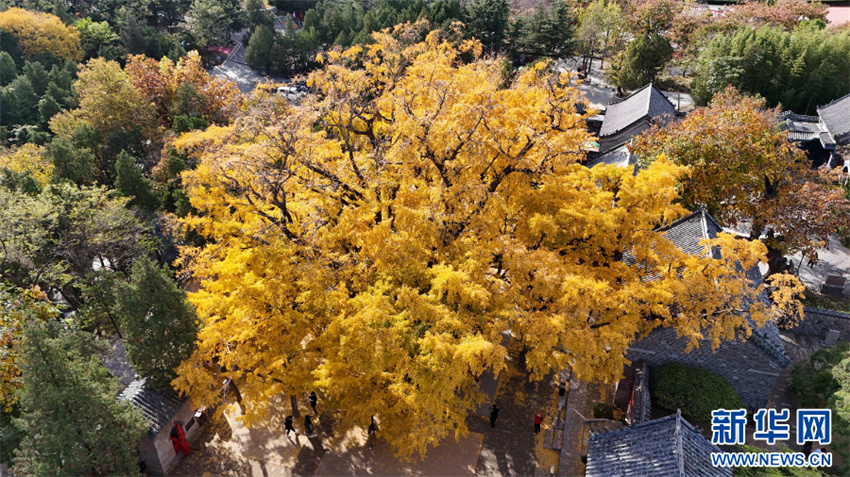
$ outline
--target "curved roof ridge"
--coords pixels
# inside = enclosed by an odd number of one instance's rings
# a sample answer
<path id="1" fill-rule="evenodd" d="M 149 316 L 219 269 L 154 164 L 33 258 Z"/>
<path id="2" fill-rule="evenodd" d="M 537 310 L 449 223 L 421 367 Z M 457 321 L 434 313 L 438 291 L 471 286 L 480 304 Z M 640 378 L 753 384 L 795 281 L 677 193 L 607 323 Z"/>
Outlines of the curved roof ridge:
<path id="1" fill-rule="evenodd" d="M 608 103 L 609 106 L 613 105 L 618 104 L 631 98 L 645 89 L 649 87 L 652 87 L 653 83 L 651 82 L 636 90 L 627 96 L 622 98 L 618 98 Z"/>
<path id="2" fill-rule="evenodd" d="M 850 98 L 850 93 L 847 94 L 839 98 L 835 99 L 824 105 L 818 106 L 817 105 L 817 110 L 831 106 L 848 98 Z"/>

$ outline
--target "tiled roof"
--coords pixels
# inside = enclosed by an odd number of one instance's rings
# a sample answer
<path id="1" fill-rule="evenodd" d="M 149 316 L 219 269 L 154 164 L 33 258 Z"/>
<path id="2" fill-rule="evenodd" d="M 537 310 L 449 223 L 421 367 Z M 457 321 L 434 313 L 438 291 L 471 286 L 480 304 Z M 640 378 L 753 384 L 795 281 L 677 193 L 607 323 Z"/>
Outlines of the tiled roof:
<path id="1" fill-rule="evenodd" d="M 823 147 L 826 149 L 835 149 L 836 142 L 831 135 L 827 132 L 822 132 L 819 134 L 819 138 Z"/>
<path id="2" fill-rule="evenodd" d="M 670 225 L 657 230 L 681 250 L 692 255 L 701 256 L 707 252 L 704 247 L 700 245 L 700 240 L 716 238 L 723 229 L 709 213 L 703 210 L 699 210 L 674 222 Z M 759 328 L 748 318 L 752 327 L 752 334 L 748 339 L 757 345 L 764 352 L 775 368 L 783 368 L 789 365 L 791 360 L 786 352 L 775 321 L 769 321 L 763 326 Z M 754 267 L 746 272 L 754 287 L 762 282 L 762 277 L 758 269 Z M 634 265 L 636 261 L 633 255 L 628 252 L 624 254 L 623 261 L 630 265 Z M 766 293 L 762 292 L 757 299 L 769 305 Z M 713 257 L 717 259 L 721 258 L 719 249 L 715 248 L 712 252 Z M 650 281 L 657 280 L 658 276 L 648 275 L 645 280 Z"/>
<path id="3" fill-rule="evenodd" d="M 587 167 L 591 168 L 597 165 L 602 164 L 615 165 L 621 167 L 635 166 L 637 163 L 637 157 L 633 155 L 629 152 L 628 148 L 625 144 L 614 148 L 587 162 Z"/>
<path id="4" fill-rule="evenodd" d="M 779 115 L 779 119 L 784 120 L 796 121 L 803 122 L 812 122 L 816 123 L 820 120 L 818 116 L 802 115 L 794 113 L 791 111 L 785 110 L 787 111 L 782 111 Z"/>
<path id="5" fill-rule="evenodd" d="M 807 141 L 819 138 L 819 134 L 822 132 L 819 122 L 819 118 L 815 116 L 798 115 L 790 111 L 784 111 L 779 115 L 779 119 L 783 121 L 780 127 L 788 132 L 788 139 L 792 141 Z"/>
<path id="6" fill-rule="evenodd" d="M 712 444 L 678 413 L 673 415 L 633 426 L 625 429 L 596 434 L 590 438 L 587 458 L 586 477 L 728 477 L 732 475 L 732 468 L 712 467 L 710 453 L 722 451 Z"/>
<path id="7" fill-rule="evenodd" d="M 704 210 L 699 210 L 674 222 L 669 226 L 658 229 L 659 232 L 663 232 L 664 236 L 681 250 L 692 255 L 704 255 L 706 252 L 705 247 L 699 244 L 702 239 L 712 239 L 717 237 L 718 233 L 722 232 L 723 228 L 717 223 L 713 217 Z M 713 250 L 713 257 L 719 259 L 719 250 Z"/>
<path id="8" fill-rule="evenodd" d="M 824 124 L 833 138 L 840 144 L 846 143 L 846 138 L 850 133 L 850 93 L 825 105 L 817 108 L 820 119 Z M 840 140 L 845 137 L 845 141 Z"/>
<path id="9" fill-rule="evenodd" d="M 139 379 L 134 381 L 118 395 L 118 401 L 128 400 L 134 405 L 141 409 L 145 417 L 151 425 L 149 429 L 149 435 L 156 435 L 162 428 L 166 427 L 185 401 L 172 392 L 164 392 L 153 389 L 145 385 L 145 379 Z"/>
<path id="10" fill-rule="evenodd" d="M 792 141 L 799 141 L 803 142 L 815 139 L 819 139 L 819 133 L 810 132 L 806 131 L 794 131 L 788 130 L 788 139 Z"/>
<path id="11" fill-rule="evenodd" d="M 667 114 L 671 115 L 675 114 L 675 107 L 665 95 L 650 83 L 627 97 L 613 102 L 608 105 L 600 133 L 600 137 L 613 135 L 645 117 L 654 118 Z"/>

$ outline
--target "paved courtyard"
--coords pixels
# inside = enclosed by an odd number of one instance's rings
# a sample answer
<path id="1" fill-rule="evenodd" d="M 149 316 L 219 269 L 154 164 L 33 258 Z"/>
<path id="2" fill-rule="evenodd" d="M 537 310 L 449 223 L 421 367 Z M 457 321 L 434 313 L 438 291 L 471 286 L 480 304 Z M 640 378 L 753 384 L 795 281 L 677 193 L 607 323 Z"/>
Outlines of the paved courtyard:
<path id="1" fill-rule="evenodd" d="M 336 420 L 332 411 L 323 412 L 321 399 L 319 405 L 320 418 L 315 438 L 307 439 L 303 434 L 286 438 L 283 429 L 283 419 L 289 412 L 288 400 L 281 400 L 270 408 L 280 410 L 271 414 L 267 423 L 249 429 L 239 419 L 241 412 L 236 404 L 230 404 L 207 424 L 199 440 L 192 445 L 198 449 L 189 456 L 183 456 L 170 475 L 234 476 L 247 475 L 258 477 L 386 475 L 411 477 L 424 476 L 454 476 L 549 475 L 550 466 L 557 463 L 559 454 L 555 451 L 543 449 L 543 439 L 557 408 L 557 384 L 553 373 L 538 383 L 528 381 L 528 374 L 513 362 L 509 362 L 507 370 L 501 373 L 495 400 L 501 411 L 495 428 L 491 428 L 487 417 L 471 413 L 467 419 L 469 434 L 457 441 L 450 437 L 440 445 L 430 450 L 423 460 L 415 458 L 409 463 L 396 458 L 390 445 L 378 438 L 373 449 L 368 449 L 366 428 L 354 428 L 343 434 L 336 433 Z M 533 433 L 533 415 L 539 408 L 547 418 L 540 434 Z M 306 401 L 298 404 L 300 409 L 309 409 Z"/>

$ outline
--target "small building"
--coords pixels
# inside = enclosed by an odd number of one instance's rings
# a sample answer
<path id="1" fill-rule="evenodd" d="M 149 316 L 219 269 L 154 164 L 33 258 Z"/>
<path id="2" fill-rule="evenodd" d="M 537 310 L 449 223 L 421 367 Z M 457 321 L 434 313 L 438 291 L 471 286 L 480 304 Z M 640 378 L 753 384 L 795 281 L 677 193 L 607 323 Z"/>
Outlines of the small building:
<path id="1" fill-rule="evenodd" d="M 788 132 L 788 138 L 805 151 L 812 162 L 812 167 L 817 168 L 826 163 L 830 168 L 840 167 L 847 171 L 849 158 L 839 156 L 836 148 L 850 143 L 850 93 L 825 105 L 817 107 L 818 116 L 809 116 L 796 114 L 790 111 L 785 111 L 781 113 L 779 118 L 782 122 L 781 127 Z"/>
<path id="2" fill-rule="evenodd" d="M 651 82 L 627 97 L 613 101 L 607 107 L 599 134 L 599 152 L 603 154 L 626 143 L 633 137 L 648 129 L 657 122 L 663 122 L 675 115 L 676 109 L 673 103 L 658 89 Z"/>
<path id="3" fill-rule="evenodd" d="M 589 169 L 601 164 L 608 165 L 613 165 L 621 167 L 631 167 L 636 175 L 637 171 L 637 157 L 630 152 L 627 145 L 625 144 L 613 148 L 606 152 L 591 159 L 589 159 L 586 165 Z"/>
<path id="4" fill-rule="evenodd" d="M 150 424 L 147 434 L 139 440 L 140 462 L 144 462 L 148 473 L 158 475 L 165 475 L 177 462 L 177 455 L 170 439 L 170 435 L 174 420 L 179 420 L 183 423 L 186 440 L 191 442 L 200 432 L 200 424 L 195 418 L 195 412 L 191 405 L 190 399 L 178 397 L 175 393 L 156 390 L 145 385 L 145 379 L 136 379 L 118 395 L 118 399 L 127 401 L 141 409 L 145 418 Z"/>
<path id="5" fill-rule="evenodd" d="M 588 447 L 586 477 L 732 477 L 732 469 L 728 467 L 713 467 L 710 454 L 723 452 L 703 436 L 677 412 L 673 415 L 639 424 L 624 429 L 595 434 L 591 436 Z"/>
<path id="6" fill-rule="evenodd" d="M 632 361 L 643 360 L 652 368 L 670 361 L 701 368 L 719 375 L 728 381 L 747 405 L 755 409 L 764 407 L 767 403 L 774 384 L 782 369 L 792 362 L 786 352 L 776 321 L 770 321 L 760 328 L 753 326 L 750 338 L 722 342 L 716 350 L 712 350 L 709 340 L 701 340 L 699 348 L 687 351 L 688 342 L 687 338 L 677 336 L 676 330 L 669 327 L 655 329 L 646 336 L 636 342 L 628 349 L 627 358 Z M 682 218 L 659 230 L 681 250 L 693 255 L 707 254 L 704 246 L 700 245 L 700 240 L 716 238 L 723 229 L 706 211 L 700 210 Z M 758 269 L 754 268 L 747 272 L 755 288 L 763 281 Z M 758 300 L 768 301 L 766 294 L 762 293 Z M 712 250 L 716 257 L 719 251 Z"/>

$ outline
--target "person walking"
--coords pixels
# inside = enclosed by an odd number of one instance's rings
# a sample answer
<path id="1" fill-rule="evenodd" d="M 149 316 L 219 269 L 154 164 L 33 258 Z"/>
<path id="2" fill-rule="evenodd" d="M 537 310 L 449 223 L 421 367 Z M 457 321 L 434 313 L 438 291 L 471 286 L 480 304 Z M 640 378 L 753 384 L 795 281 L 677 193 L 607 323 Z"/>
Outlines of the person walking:
<path id="1" fill-rule="evenodd" d="M 491 405 L 490 410 L 490 421 L 491 427 L 495 428 L 495 423 L 498 417 L 500 409 L 498 407 L 495 403 Z"/>
<path id="2" fill-rule="evenodd" d="M 313 425 L 311 419 L 312 416 L 308 415 L 306 415 L 304 420 L 305 434 L 306 434 L 308 438 L 313 436 Z"/>
<path id="3" fill-rule="evenodd" d="M 293 421 L 293 417 L 294 416 L 290 415 L 285 418 L 285 424 L 286 436 L 288 439 L 290 432 L 294 432 L 297 436 L 298 435 L 298 431 L 294 428 Z"/>
<path id="4" fill-rule="evenodd" d="M 373 416 L 372 416 L 370 425 L 368 428 L 368 447 L 371 451 L 374 445 L 378 428 Z"/>
<path id="5" fill-rule="evenodd" d="M 181 452 L 186 455 L 189 455 L 191 451 L 188 443 L 185 439 L 185 435 L 182 423 L 180 420 L 175 420 L 170 435 L 171 440 L 176 454 L 180 454 Z"/>
<path id="6" fill-rule="evenodd" d="M 534 417 L 534 431 L 535 433 L 539 433 L 541 428 L 541 425 L 543 421 L 543 416 L 542 414 L 539 410 Z"/>
<path id="7" fill-rule="evenodd" d="M 315 392 L 316 391 L 311 391 L 311 392 L 308 397 L 308 400 L 313 410 L 316 415 L 318 414 L 316 409 L 317 403 L 317 396 Z"/>

